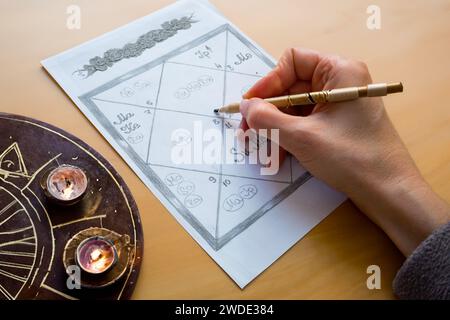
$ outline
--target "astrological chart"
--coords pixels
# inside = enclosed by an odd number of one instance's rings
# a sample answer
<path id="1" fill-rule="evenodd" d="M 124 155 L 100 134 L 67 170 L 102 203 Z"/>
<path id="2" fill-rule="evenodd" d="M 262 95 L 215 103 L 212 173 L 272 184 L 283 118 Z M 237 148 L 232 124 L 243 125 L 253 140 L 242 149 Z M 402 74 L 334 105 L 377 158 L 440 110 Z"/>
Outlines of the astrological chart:
<path id="1" fill-rule="evenodd" d="M 276 175 L 260 175 L 261 164 L 248 164 L 249 148 L 235 146 L 223 151 L 232 156 L 233 162 L 175 164 L 170 156 L 175 144 L 194 144 L 193 137 L 185 132 L 194 132 L 199 125 L 203 130 L 218 129 L 223 133 L 228 129 L 238 129 L 241 118 L 239 113 L 231 116 L 214 115 L 212 108 L 240 100 L 242 96 L 252 85 L 273 68 L 274 63 L 227 23 L 177 49 L 142 66 L 118 77 L 79 97 L 89 110 L 139 168 L 181 215 L 215 251 L 219 250 L 312 177 L 291 157 L 284 161 Z M 265 141 L 257 140 L 258 146 Z"/>

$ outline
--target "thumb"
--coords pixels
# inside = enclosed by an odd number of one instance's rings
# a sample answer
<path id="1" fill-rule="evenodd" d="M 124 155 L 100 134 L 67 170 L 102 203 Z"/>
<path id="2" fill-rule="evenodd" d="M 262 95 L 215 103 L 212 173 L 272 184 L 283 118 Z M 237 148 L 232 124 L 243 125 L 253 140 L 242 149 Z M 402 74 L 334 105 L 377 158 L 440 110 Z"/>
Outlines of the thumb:
<path id="1" fill-rule="evenodd" d="M 253 98 L 251 99 L 243 99 L 240 105 L 240 112 L 245 119 L 249 127 L 256 130 L 265 129 L 269 130 L 268 135 L 270 139 L 270 130 L 277 129 L 279 130 L 279 141 L 274 141 L 289 151 L 293 150 L 293 144 L 295 143 L 294 135 L 302 119 L 298 117 L 286 114 L 282 112 L 275 106 L 259 98 Z"/>

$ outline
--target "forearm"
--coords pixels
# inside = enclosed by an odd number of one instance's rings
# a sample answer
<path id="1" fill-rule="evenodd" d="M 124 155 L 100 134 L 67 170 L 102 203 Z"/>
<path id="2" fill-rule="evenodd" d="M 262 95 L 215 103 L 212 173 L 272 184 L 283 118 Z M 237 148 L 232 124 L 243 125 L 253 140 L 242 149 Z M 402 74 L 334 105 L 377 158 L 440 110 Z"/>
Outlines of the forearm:
<path id="1" fill-rule="evenodd" d="M 386 183 L 372 183 L 361 189 L 352 199 L 359 208 L 368 215 L 370 219 L 380 226 L 402 252 L 405 256 L 409 256 L 421 242 L 440 226 L 450 221 L 450 208 L 447 203 L 434 193 L 430 186 L 418 174 L 404 179 L 400 179 Z"/>

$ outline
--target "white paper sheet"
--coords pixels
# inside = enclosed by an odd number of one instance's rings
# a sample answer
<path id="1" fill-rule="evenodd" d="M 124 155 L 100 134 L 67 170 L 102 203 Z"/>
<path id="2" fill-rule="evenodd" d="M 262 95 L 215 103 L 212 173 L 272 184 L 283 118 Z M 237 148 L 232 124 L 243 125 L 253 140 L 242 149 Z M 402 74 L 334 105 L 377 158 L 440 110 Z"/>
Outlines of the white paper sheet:
<path id="1" fill-rule="evenodd" d="M 173 133 L 181 128 L 192 130 L 200 123 L 204 131 L 209 128 L 237 128 L 241 116 L 221 117 L 213 114 L 210 108 L 238 100 L 245 91 L 274 66 L 274 62 L 266 52 L 248 38 L 235 26 L 202 1 L 184 0 L 172 5 L 74 48 L 42 61 L 43 65 L 80 109 L 97 128 L 177 220 L 202 247 L 230 276 L 242 288 L 262 272 L 342 202 L 345 197 L 311 176 L 292 157 L 285 161 L 275 176 L 261 176 L 257 165 L 203 164 L 174 164 L 170 156 L 173 145 Z M 181 134 L 178 138 L 182 140 L 187 138 Z"/>

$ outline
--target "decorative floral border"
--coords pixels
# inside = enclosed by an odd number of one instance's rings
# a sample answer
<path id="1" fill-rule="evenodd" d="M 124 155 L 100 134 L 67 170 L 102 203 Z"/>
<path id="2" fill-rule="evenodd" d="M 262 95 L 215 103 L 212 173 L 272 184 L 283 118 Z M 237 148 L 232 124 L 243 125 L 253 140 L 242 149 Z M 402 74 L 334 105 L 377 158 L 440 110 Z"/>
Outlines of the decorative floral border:
<path id="1" fill-rule="evenodd" d="M 119 61 L 139 56 L 146 50 L 151 48 L 159 42 L 161 42 L 175 35 L 178 31 L 189 29 L 192 25 L 198 21 L 192 19 L 193 15 L 176 19 L 172 19 L 161 24 L 161 29 L 152 30 L 140 36 L 139 37 L 136 42 L 128 43 L 121 48 L 116 48 L 110 49 L 103 53 L 103 57 L 97 56 L 94 57 L 89 60 L 89 64 L 85 64 L 82 68 L 74 71 L 73 75 L 81 79 L 89 77 L 98 71 L 105 71 Z"/>

